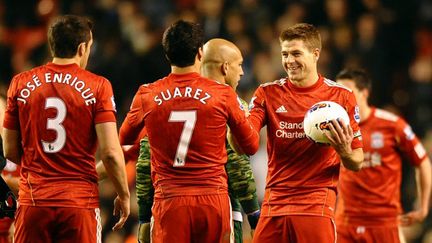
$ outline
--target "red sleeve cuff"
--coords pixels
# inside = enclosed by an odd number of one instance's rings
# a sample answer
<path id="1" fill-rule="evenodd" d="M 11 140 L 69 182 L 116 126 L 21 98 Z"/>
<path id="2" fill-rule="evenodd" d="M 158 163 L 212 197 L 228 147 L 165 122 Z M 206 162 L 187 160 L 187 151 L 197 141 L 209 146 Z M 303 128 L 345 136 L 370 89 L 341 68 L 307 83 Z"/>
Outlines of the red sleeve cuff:
<path id="1" fill-rule="evenodd" d="M 11 130 L 19 130 L 19 122 L 17 118 L 10 115 L 6 113 L 4 118 L 3 127 L 4 127 Z"/>
<path id="2" fill-rule="evenodd" d="M 361 140 L 358 138 L 354 138 L 352 142 L 351 147 L 352 149 L 363 148 L 363 144 L 362 140 Z"/>
<path id="3" fill-rule="evenodd" d="M 95 117 L 95 124 L 107 122 L 116 122 L 116 119 L 114 111 L 100 111 L 102 112 L 98 112 Z"/>

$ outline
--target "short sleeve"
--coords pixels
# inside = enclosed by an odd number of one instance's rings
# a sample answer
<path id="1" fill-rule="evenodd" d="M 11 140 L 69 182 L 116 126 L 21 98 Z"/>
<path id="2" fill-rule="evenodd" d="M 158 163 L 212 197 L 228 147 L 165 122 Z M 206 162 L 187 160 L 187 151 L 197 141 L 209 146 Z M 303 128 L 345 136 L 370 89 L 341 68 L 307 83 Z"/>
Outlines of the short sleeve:
<path id="1" fill-rule="evenodd" d="M 259 132 L 266 122 L 265 96 L 263 88 L 260 86 L 255 92 L 250 102 L 249 107 L 250 116 L 248 117 L 255 129 L 255 130 Z"/>
<path id="2" fill-rule="evenodd" d="M 228 124 L 232 132 L 243 151 L 247 154 L 254 154 L 258 148 L 258 143 L 259 137 L 258 133 L 254 129 L 251 124 L 246 117 L 245 112 L 245 108 L 240 98 L 238 98 L 234 91 L 230 88 L 228 91 L 227 102 L 226 106 L 228 111 Z"/>
<path id="3" fill-rule="evenodd" d="M 105 79 L 104 78 L 98 90 L 98 99 L 96 103 L 95 112 L 95 118 L 94 118 L 96 125 L 97 123 L 112 122 L 116 122 L 115 111 L 116 113 L 115 102 L 112 87 L 109 81 Z"/>
<path id="4" fill-rule="evenodd" d="M 13 130 L 19 130 L 19 117 L 17 99 L 17 87 L 18 79 L 16 75 L 12 80 L 7 93 L 7 101 L 5 114 L 4 118 L 3 127 Z"/>
<path id="5" fill-rule="evenodd" d="M 409 124 L 408 124 L 401 118 L 399 118 L 396 123 L 396 138 L 398 145 L 398 147 L 406 158 L 407 158 L 412 165 L 418 166 L 424 159 L 427 155 L 426 151 L 422 144 L 418 138 L 413 131 Z"/>
<path id="6" fill-rule="evenodd" d="M 354 94 L 351 92 L 349 92 L 346 106 L 347 110 L 350 120 L 350 125 L 353 130 L 353 133 L 354 137 L 351 145 L 352 149 L 361 148 L 363 147 L 362 138 L 362 137 L 359 125 L 360 119 L 359 108 L 356 101 Z"/>
<path id="7" fill-rule="evenodd" d="M 135 95 L 133 99 L 132 104 L 128 113 L 120 129 L 120 143 L 124 145 L 128 144 L 129 145 L 134 143 L 137 139 L 139 135 L 144 128 L 145 123 L 144 120 L 147 115 L 151 112 L 154 102 L 150 101 L 149 95 L 152 92 L 144 85 L 140 87 L 140 88 Z"/>

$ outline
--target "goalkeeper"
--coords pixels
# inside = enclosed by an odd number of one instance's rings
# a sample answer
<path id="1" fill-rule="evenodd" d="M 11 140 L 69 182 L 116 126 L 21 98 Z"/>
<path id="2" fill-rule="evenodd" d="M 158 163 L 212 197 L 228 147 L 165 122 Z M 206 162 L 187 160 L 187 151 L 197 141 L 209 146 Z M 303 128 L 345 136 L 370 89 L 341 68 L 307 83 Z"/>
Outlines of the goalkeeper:
<path id="1" fill-rule="evenodd" d="M 226 169 L 228 177 L 228 185 L 233 213 L 235 239 L 235 243 L 242 242 L 242 220 L 241 207 L 248 216 L 248 220 L 253 233 L 256 226 L 260 213 L 256 192 L 255 183 L 248 156 L 235 153 L 231 147 L 227 144 L 227 154 L 228 160 L 226 165 Z M 228 84 L 235 90 L 242 75 L 243 75 L 242 64 L 243 59 L 239 50 L 233 43 L 223 39 L 212 39 L 204 45 L 201 71 L 203 76 Z M 138 238 L 141 243 L 150 242 L 150 227 L 151 209 L 153 202 L 153 189 L 150 174 L 150 147 L 147 138 L 140 140 L 140 148 L 139 157 L 137 163 L 136 191 L 138 200 L 140 225 Z M 239 99 L 243 104 L 246 113 L 247 111 L 247 103 Z"/>

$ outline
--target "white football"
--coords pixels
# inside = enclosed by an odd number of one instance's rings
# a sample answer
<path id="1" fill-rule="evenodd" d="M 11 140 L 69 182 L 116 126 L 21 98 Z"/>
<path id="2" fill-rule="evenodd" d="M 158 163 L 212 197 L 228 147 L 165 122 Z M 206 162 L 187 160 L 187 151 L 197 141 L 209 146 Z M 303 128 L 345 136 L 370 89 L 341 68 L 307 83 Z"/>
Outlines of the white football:
<path id="1" fill-rule="evenodd" d="M 328 123 L 332 120 L 338 119 L 343 121 L 346 125 L 350 123 L 349 117 L 346 110 L 340 105 L 334 102 L 330 101 L 323 101 L 312 105 L 310 109 L 306 112 L 303 123 L 303 126 L 305 134 L 309 139 L 317 143 L 329 144 L 329 141 L 325 135 L 326 131 L 330 134 Z"/>

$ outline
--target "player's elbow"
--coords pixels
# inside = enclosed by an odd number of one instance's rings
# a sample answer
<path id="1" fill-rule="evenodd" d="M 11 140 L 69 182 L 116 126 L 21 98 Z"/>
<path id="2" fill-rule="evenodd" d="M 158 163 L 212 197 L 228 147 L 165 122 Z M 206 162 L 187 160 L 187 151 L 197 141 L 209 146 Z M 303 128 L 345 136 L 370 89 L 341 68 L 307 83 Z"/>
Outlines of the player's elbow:
<path id="1" fill-rule="evenodd" d="M 255 140 L 252 144 L 242 151 L 246 152 L 245 153 L 245 154 L 250 155 L 254 155 L 258 150 L 259 146 L 259 142 L 258 139 L 255 143 Z"/>
<path id="2" fill-rule="evenodd" d="M 101 159 L 103 162 L 105 166 L 110 165 L 119 161 L 121 157 L 122 158 L 123 158 L 123 154 L 122 151 L 114 148 L 107 148 L 102 151 L 101 152 Z"/>

